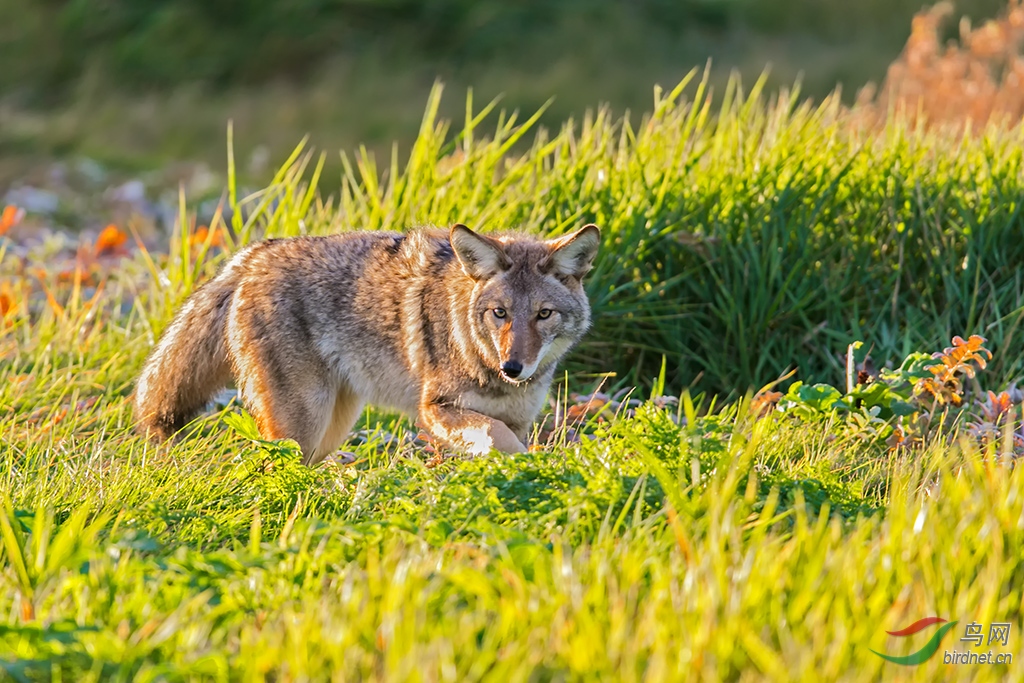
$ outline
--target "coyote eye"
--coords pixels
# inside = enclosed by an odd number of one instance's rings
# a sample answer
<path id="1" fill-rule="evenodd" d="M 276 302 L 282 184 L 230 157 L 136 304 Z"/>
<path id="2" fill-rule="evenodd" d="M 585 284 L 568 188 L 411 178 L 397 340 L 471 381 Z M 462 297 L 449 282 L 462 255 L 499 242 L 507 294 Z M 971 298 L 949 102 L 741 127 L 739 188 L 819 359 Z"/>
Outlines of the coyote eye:
<path id="1" fill-rule="evenodd" d="M 539 310 L 538 315 L 537 313 L 539 319 L 546 319 L 550 317 L 552 313 L 551 309 L 544 308 Z"/>
<path id="2" fill-rule="evenodd" d="M 495 317 L 501 319 L 505 318 L 507 314 L 505 309 L 501 308 L 496 308 L 492 310 Z"/>

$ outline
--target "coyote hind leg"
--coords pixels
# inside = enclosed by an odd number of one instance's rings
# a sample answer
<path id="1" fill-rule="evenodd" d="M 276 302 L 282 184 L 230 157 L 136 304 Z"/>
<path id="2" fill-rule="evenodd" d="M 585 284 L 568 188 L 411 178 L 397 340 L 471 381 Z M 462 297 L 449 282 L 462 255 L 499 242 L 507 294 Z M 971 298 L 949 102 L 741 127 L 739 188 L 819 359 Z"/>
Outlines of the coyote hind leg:
<path id="1" fill-rule="evenodd" d="M 253 415 L 264 439 L 292 439 L 300 445 L 304 460 L 309 460 L 316 452 L 330 424 L 335 403 L 335 391 L 323 381 L 322 367 L 294 362 L 284 363 L 270 354 L 256 352 L 236 359 L 236 368 L 243 402 Z"/>
<path id="2" fill-rule="evenodd" d="M 292 439 L 299 444 L 305 462 L 314 457 L 331 423 L 337 394 L 337 385 L 325 363 L 308 348 L 293 340 L 295 330 L 303 328 L 291 317 L 274 307 L 274 301 L 248 291 L 244 282 L 234 298 L 229 316 L 226 336 L 235 378 L 245 405 L 255 418 L 261 434 L 267 439 Z"/>

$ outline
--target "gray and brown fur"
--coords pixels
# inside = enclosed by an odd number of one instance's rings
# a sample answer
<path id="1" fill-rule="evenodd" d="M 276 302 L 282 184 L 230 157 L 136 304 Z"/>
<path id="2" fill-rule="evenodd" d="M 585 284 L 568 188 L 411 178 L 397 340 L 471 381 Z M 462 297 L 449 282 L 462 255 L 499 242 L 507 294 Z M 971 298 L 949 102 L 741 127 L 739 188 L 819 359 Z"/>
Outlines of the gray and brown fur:
<path id="1" fill-rule="evenodd" d="M 544 402 L 557 364 L 590 327 L 590 308 L 581 283 L 599 248 L 599 231 L 591 224 L 561 239 L 543 241 L 524 235 L 487 237 L 456 224 L 450 231 L 420 230 L 408 233 L 368 232 L 264 241 L 248 246 L 232 257 L 219 274 L 188 298 L 146 362 L 134 393 L 135 414 L 141 432 L 167 439 L 197 416 L 215 392 L 233 380 L 266 439 L 291 438 L 300 443 L 306 463 L 316 463 L 340 447 L 365 404 L 395 409 L 414 417 L 435 437 L 451 447 L 468 452 L 522 452 L 529 431 Z"/>

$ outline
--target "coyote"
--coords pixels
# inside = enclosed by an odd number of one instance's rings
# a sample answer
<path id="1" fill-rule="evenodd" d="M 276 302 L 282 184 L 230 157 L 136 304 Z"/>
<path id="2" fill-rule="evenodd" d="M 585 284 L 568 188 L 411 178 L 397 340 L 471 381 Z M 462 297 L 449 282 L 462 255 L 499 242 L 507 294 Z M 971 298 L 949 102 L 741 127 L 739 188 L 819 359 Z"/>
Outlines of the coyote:
<path id="1" fill-rule="evenodd" d="M 527 435 L 545 400 L 558 362 L 582 337 L 591 324 L 590 307 L 581 282 L 596 256 L 600 240 L 599 228 L 591 224 L 561 238 L 544 241 L 525 235 L 485 236 L 457 223 L 448 231 L 427 228 L 408 232 L 355 232 L 328 236 L 271 239 L 249 245 L 232 257 L 215 278 L 198 288 L 182 307 L 145 363 L 133 397 L 139 432 L 164 439 L 178 431 L 200 412 L 214 393 L 233 380 L 265 439 L 292 438 L 300 445 L 305 464 L 315 464 L 337 450 L 367 403 L 411 415 L 446 447 L 471 454 L 524 452 Z"/>

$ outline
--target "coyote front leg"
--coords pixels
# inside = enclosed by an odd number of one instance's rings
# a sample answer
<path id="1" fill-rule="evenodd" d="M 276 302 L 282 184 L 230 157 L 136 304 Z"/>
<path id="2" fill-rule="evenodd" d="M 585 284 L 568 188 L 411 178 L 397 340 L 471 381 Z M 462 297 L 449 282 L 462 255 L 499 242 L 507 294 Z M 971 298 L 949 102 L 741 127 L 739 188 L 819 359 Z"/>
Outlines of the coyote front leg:
<path id="1" fill-rule="evenodd" d="M 419 417 L 424 426 L 431 434 L 452 447 L 472 455 L 481 455 L 489 453 L 492 448 L 504 453 L 522 453 L 527 451 L 526 447 L 505 423 L 477 412 L 457 407 L 443 401 L 435 400 L 424 400 L 420 407 Z"/>

